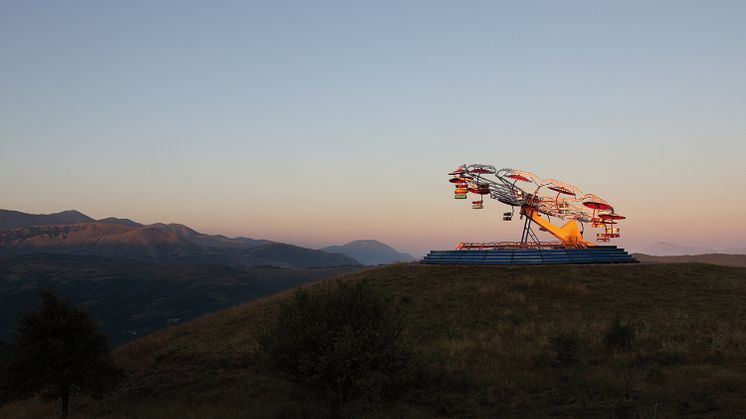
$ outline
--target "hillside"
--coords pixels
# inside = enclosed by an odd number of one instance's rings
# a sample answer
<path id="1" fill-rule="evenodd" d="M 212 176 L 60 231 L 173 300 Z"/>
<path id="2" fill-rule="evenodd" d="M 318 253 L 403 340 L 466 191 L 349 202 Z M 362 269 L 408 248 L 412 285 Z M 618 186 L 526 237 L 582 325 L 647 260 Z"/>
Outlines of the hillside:
<path id="1" fill-rule="evenodd" d="M 18 314 L 36 309 L 39 289 L 48 289 L 90 311 L 115 346 L 160 329 L 211 312 L 230 307 L 309 282 L 357 269 L 353 267 L 290 269 L 271 267 L 229 267 L 209 265 L 199 266 L 190 265 L 166 266 L 145 262 L 89 256 L 54 255 L 28 255 L 0 258 L 0 341 L 10 341 Z"/>
<path id="2" fill-rule="evenodd" d="M 340 253 L 351 257 L 364 265 L 372 265 L 387 264 L 399 262 L 411 262 L 415 260 L 411 255 L 398 252 L 390 246 L 375 240 L 356 240 L 343 245 L 326 247 L 319 250 L 331 253 Z"/>
<path id="3" fill-rule="evenodd" d="M 742 267 L 746 267 L 746 255 L 740 254 L 723 254 L 717 253 L 677 256 L 655 256 L 638 253 L 631 255 L 641 262 L 654 263 L 703 263 L 726 266 Z"/>
<path id="4" fill-rule="evenodd" d="M 142 226 L 125 223 L 94 222 L 65 225 L 48 225 L 27 227 L 9 231 L 0 231 L 0 256 L 14 256 L 32 254 L 84 255 L 111 258 L 118 258 L 165 264 L 208 264 L 230 266 L 273 266 L 291 268 L 358 265 L 357 261 L 345 255 L 328 253 L 286 244 L 243 238 L 230 239 L 220 235 L 205 235 L 180 224 L 157 224 Z"/>
<path id="5" fill-rule="evenodd" d="M 746 304 L 746 269 L 699 264 L 643 264 L 632 266 L 587 266 L 503 267 L 394 265 L 345 276 L 344 280 L 366 280 L 388 293 L 405 316 L 405 338 L 413 344 L 423 366 L 416 387 L 404 389 L 380 401 L 361 401 L 348 407 L 350 417 L 734 417 L 746 412 Z M 328 415 L 329 411 L 315 392 L 294 385 L 264 368 L 255 352 L 255 332 L 273 318 L 279 305 L 292 294 L 284 293 L 159 332 L 118 349 L 114 356 L 128 371 L 131 379 L 124 389 L 100 404 L 77 400 L 74 409 L 92 417 L 184 418 L 309 417 Z M 632 324 L 637 338 L 629 350 L 612 352 L 603 346 L 602 339 L 615 317 Z M 0 409 L 1 417 L 49 417 L 57 406 L 31 402 L 18 402 Z"/>

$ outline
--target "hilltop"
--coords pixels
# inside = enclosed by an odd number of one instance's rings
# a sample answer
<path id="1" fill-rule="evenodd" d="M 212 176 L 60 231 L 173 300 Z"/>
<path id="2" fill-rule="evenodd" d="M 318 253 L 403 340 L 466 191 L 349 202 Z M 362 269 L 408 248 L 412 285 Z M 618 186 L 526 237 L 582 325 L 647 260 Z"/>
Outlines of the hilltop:
<path id="1" fill-rule="evenodd" d="M 368 281 L 396 300 L 405 320 L 405 338 L 411 342 L 424 366 L 416 388 L 406 389 L 381 401 L 361 401 L 348 407 L 352 417 L 617 417 L 734 416 L 745 411 L 746 373 L 746 308 L 746 269 L 699 264 L 644 264 L 636 265 L 508 267 L 392 265 L 340 277 L 346 281 Z M 330 412 L 315 393 L 290 383 L 264 368 L 255 352 L 255 332 L 273 318 L 279 305 L 293 294 L 286 292 L 156 333 L 120 348 L 113 354 L 131 376 L 126 388 L 102 403 L 77 402 L 76 408 L 96 417 L 181 418 L 295 417 L 324 415 Z M 633 325 L 636 338 L 629 350 L 611 351 L 602 342 L 614 318 Z M 56 406 L 22 401 L 0 410 L 0 417 L 45 417 Z"/>

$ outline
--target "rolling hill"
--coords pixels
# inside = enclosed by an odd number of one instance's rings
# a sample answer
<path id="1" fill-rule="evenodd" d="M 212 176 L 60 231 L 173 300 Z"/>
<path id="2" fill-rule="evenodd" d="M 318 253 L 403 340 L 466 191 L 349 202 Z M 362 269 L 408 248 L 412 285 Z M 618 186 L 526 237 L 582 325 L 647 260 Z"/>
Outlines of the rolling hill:
<path id="1" fill-rule="evenodd" d="M 353 258 L 364 265 L 372 265 L 387 264 L 399 262 L 411 262 L 415 259 L 409 254 L 397 252 L 395 249 L 383 243 L 373 240 L 356 240 L 343 245 L 326 247 L 319 250 L 332 253 L 340 253 Z"/>
<path id="2" fill-rule="evenodd" d="M 161 265 L 148 262 L 74 255 L 26 255 L 0 258 L 0 341 L 10 341 L 18 314 L 34 309 L 38 303 L 38 290 L 48 289 L 90 311 L 115 346 L 162 328 L 194 318 L 203 314 L 230 307 L 292 287 L 359 268 L 351 267 L 337 267 L 294 269 L 271 267 L 231 267 L 211 265 Z"/>
<path id="3" fill-rule="evenodd" d="M 746 269 L 686 263 L 666 264 L 519 267 L 391 265 L 344 276 L 345 281 L 368 281 L 395 301 L 404 319 L 404 337 L 416 351 L 421 369 L 414 385 L 384 396 L 382 400 L 359 400 L 346 407 L 346 417 L 739 417 L 746 409 L 746 304 Z M 286 292 L 161 331 L 117 349 L 113 355 L 128 371 L 129 381 L 124 388 L 101 403 L 76 399 L 73 408 L 85 417 L 120 418 L 181 418 L 322 417 L 331 413 L 321 394 L 293 383 L 265 368 L 255 351 L 255 332 L 273 319 L 280 305 L 293 294 Z M 57 405 L 30 401 L 13 403 L 0 409 L 0 416 L 20 418 L 53 417 Z M 603 341 L 615 318 L 631 325 L 635 333 L 631 345 L 623 350 L 608 350 Z"/>

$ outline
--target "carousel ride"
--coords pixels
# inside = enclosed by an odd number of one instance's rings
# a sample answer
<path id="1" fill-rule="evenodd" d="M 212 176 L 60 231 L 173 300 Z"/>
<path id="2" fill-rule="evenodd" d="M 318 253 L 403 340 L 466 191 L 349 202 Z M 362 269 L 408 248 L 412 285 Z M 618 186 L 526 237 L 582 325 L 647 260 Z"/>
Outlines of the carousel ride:
<path id="1" fill-rule="evenodd" d="M 596 241 L 604 243 L 620 237 L 619 221 L 626 218 L 618 214 L 610 203 L 596 195 L 583 193 L 580 189 L 572 185 L 552 179 L 542 179 L 532 173 L 514 169 L 498 169 L 493 166 L 481 164 L 463 165 L 448 174 L 452 177 L 448 180 L 455 186 L 454 198 L 465 200 L 471 195 L 477 198 L 471 202 L 474 210 L 484 210 L 486 196 L 511 207 L 511 211 L 503 213 L 502 220 L 511 222 L 518 208 L 520 216 L 524 221 L 523 232 L 520 242 L 474 243 L 460 243 L 457 249 L 482 249 L 512 247 L 584 249 L 598 246 L 583 237 L 586 226 L 603 229 L 596 236 Z M 537 225 L 539 230 L 547 232 L 554 236 L 559 242 L 544 242 L 539 239 L 532 226 Z M 552 218 L 566 221 L 562 226 L 554 225 Z"/>
<path id="2" fill-rule="evenodd" d="M 623 249 L 605 243 L 620 237 L 619 221 L 626 218 L 617 213 L 610 203 L 596 195 L 584 193 L 577 187 L 552 179 L 542 179 L 532 173 L 513 169 L 498 169 L 493 166 L 481 164 L 461 165 L 450 173 L 450 181 L 455 187 L 454 198 L 461 200 L 472 198 L 471 205 L 474 210 L 484 210 L 486 198 L 494 199 L 510 207 L 510 211 L 501 213 L 503 221 L 511 221 L 518 214 L 523 221 L 523 231 L 520 242 L 459 243 L 456 250 L 433 250 L 421 260 L 425 264 L 481 264 L 490 265 L 631 263 L 638 262 Z M 587 227 L 602 230 L 594 237 L 599 244 L 584 239 L 584 233 Z M 540 241 L 533 226 L 554 236 L 555 241 Z M 553 220 L 563 220 L 563 225 L 554 224 Z"/>

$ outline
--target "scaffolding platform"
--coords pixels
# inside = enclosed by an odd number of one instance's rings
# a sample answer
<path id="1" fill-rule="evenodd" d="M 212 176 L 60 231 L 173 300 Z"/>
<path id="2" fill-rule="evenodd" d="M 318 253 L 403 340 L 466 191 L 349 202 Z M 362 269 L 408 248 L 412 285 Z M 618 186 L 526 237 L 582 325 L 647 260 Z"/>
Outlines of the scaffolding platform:
<path id="1" fill-rule="evenodd" d="M 630 255 L 622 248 L 615 246 L 596 246 L 582 249 L 562 248 L 520 247 L 509 247 L 505 246 L 484 250 L 433 250 L 421 260 L 421 264 L 446 265 L 544 265 L 579 264 L 639 263 Z"/>

